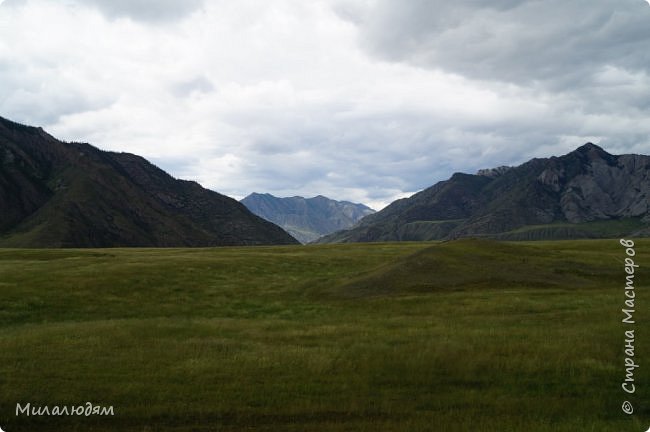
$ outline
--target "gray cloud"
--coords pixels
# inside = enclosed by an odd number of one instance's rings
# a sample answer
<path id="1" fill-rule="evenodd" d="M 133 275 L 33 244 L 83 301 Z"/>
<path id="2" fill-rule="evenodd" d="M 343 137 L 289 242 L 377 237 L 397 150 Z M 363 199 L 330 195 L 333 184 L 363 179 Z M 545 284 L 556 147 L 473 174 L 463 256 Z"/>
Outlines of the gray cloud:
<path id="1" fill-rule="evenodd" d="M 26 0 L 5 0 L 1 2 L 0 1 L 0 5 L 2 5 L 5 7 L 19 7 L 23 5 L 28 1 Z"/>
<path id="2" fill-rule="evenodd" d="M 393 61 L 405 62 L 422 67 L 439 68 L 475 79 L 504 81 L 527 85 L 538 82 L 551 89 L 563 89 L 582 83 L 584 79 L 607 65 L 633 71 L 649 72 L 650 54 L 646 47 L 650 44 L 650 8 L 642 1 L 601 0 L 596 2 L 585 0 L 566 1 L 562 0 L 535 1 L 515 0 L 492 1 L 462 0 L 451 2 L 440 0 L 417 0 L 406 2 L 378 0 L 376 7 L 365 9 L 358 21 L 362 34 L 362 41 L 367 50 L 378 57 Z"/>
<path id="3" fill-rule="evenodd" d="M 642 0 L 585 2 L 503 0 L 444 2 L 440 1 L 334 0 L 307 2 L 300 0 L 241 0 L 236 2 L 156 1 L 9 0 L 0 8 L 0 115 L 22 122 L 42 126 L 61 139 L 88 141 L 104 149 L 140 153 L 178 177 L 196 180 L 205 186 L 238 198 L 254 191 L 284 196 L 321 194 L 380 207 L 394 199 L 426 187 L 457 172 L 523 162 L 531 158 L 563 154 L 590 140 L 613 153 L 648 153 L 650 146 L 650 87 L 648 37 L 650 7 Z M 133 20 L 156 25 L 134 25 Z"/>
<path id="4" fill-rule="evenodd" d="M 82 5 L 94 5 L 108 17 L 113 18 L 128 17 L 137 21 L 152 22 L 161 22 L 177 20 L 183 18 L 201 7 L 204 0 L 83 0 Z"/>
<path id="5" fill-rule="evenodd" d="M 37 65 L 17 59 L 13 61 L 0 61 L 0 83 L 10 83 L 10 85 L 0 85 L 0 113 L 11 113 L 13 120 L 44 126 L 56 124 L 63 116 L 85 111 L 100 109 L 113 103 L 115 99 L 109 95 L 100 95 L 80 85 L 75 76 L 63 74 L 53 64 L 43 64 Z"/>
<path id="6" fill-rule="evenodd" d="M 174 94 L 180 97 L 185 97 L 190 95 L 195 92 L 200 93 L 207 93 L 211 92 L 215 90 L 215 88 L 211 81 L 204 76 L 197 76 L 197 77 L 179 82 L 172 85 L 171 90 Z"/>

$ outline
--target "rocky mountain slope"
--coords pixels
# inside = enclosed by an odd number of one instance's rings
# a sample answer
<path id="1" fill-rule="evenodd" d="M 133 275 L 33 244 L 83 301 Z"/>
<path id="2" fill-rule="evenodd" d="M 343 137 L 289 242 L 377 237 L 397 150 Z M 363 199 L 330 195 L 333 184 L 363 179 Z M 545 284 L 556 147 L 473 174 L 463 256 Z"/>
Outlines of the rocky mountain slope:
<path id="1" fill-rule="evenodd" d="M 246 197 L 241 202 L 257 215 L 280 226 L 301 242 L 306 243 L 312 242 L 324 235 L 353 226 L 362 218 L 375 212 L 364 204 L 356 204 L 344 201 L 337 201 L 321 196 L 310 198 L 297 197 L 279 198 L 269 194 L 253 193 Z"/>
<path id="2" fill-rule="evenodd" d="M 197 246 L 283 244 L 297 242 L 279 227 L 254 215 L 234 199 L 203 188 L 196 182 L 177 180 L 139 156 L 123 153 L 104 152 L 88 144 L 61 142 L 40 129 L 22 125 L 0 118 L 0 243 L 0 247 L 36 247 Z"/>
<path id="3" fill-rule="evenodd" d="M 592 143 L 588 143 L 564 156 L 532 160 L 517 167 L 500 167 L 496 169 L 479 171 L 476 175 L 457 173 L 450 178 L 405 199 L 398 200 L 376 214 L 366 217 L 353 229 L 338 232 L 323 238 L 319 242 L 350 242 L 451 239 L 460 237 L 479 236 L 516 240 L 610 237 L 626 234 L 650 236 L 649 222 L 650 176 L 650 156 L 638 155 L 612 155 Z"/>

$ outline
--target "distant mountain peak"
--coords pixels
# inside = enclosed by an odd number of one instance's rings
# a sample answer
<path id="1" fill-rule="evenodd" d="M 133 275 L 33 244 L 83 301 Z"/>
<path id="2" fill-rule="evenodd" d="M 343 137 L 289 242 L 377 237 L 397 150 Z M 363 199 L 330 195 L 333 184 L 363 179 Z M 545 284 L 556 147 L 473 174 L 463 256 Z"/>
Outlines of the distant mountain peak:
<path id="1" fill-rule="evenodd" d="M 589 142 L 577 148 L 573 153 L 582 154 L 582 155 L 602 157 L 611 157 L 612 155 L 599 146 L 590 142 Z"/>
<path id="2" fill-rule="evenodd" d="M 278 224 L 302 243 L 309 243 L 324 235 L 353 226 L 362 218 L 375 212 L 364 204 L 355 204 L 350 202 L 333 200 L 322 195 L 318 195 L 311 198 L 306 198 L 299 196 L 280 198 L 267 193 L 263 194 L 253 193 L 240 201 L 245 205 L 255 214 L 271 222 Z"/>
<path id="3" fill-rule="evenodd" d="M 589 164 L 601 161 L 606 163 L 609 165 L 616 165 L 619 156 L 611 154 L 598 145 L 588 142 L 562 157 L 566 158 L 575 159 L 583 163 Z"/>
<path id="4" fill-rule="evenodd" d="M 579 147 L 575 150 L 578 152 L 593 151 L 591 150 L 602 151 L 605 152 L 603 148 L 591 142 L 588 142 Z"/>

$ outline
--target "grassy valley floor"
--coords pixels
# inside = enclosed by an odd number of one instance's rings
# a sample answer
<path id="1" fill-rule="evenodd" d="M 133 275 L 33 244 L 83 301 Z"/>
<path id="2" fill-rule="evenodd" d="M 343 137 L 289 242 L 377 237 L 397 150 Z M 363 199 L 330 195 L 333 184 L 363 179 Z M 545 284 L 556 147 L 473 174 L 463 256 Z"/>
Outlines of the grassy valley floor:
<path id="1" fill-rule="evenodd" d="M 625 249 L 615 240 L 503 243 L 492 241 L 464 240 L 444 243 L 406 243 L 195 249 L 0 250 L 0 426 L 6 431 L 374 431 L 554 431 L 645 431 L 650 424 L 650 295 L 650 239 L 636 243 L 636 325 L 623 325 Z M 53 407 L 86 404 L 114 407 L 115 416 L 16 416 L 16 403 Z M 626 395 L 620 387 L 625 377 L 624 330 L 635 329 L 636 394 Z M 620 406 L 627 399 L 635 406 L 634 416 L 624 415 Z"/>

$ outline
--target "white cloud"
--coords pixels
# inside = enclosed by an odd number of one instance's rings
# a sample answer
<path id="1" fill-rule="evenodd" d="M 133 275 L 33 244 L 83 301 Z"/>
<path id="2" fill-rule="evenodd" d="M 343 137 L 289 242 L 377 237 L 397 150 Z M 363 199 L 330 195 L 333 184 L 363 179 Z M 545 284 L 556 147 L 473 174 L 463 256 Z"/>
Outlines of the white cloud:
<path id="1" fill-rule="evenodd" d="M 603 1 L 585 15 L 576 7 L 553 2 L 559 13 L 544 12 L 537 26 L 531 17 L 540 3 L 508 0 L 489 2 L 388 2 L 381 0 L 316 0 L 153 2 L 10 0 L 0 11 L 0 115 L 43 127 L 62 139 L 87 141 L 102 148 L 142 154 L 178 177 L 190 178 L 223 193 L 240 198 L 253 191 L 287 195 L 322 195 L 380 206 L 448 177 L 452 172 L 523 162 L 529 158 L 568 152 L 586 140 L 597 140 L 613 152 L 647 152 L 650 127 L 648 119 L 650 81 L 646 66 L 647 27 L 642 26 L 645 7 Z M 574 30 L 565 27 L 577 20 Z"/>

